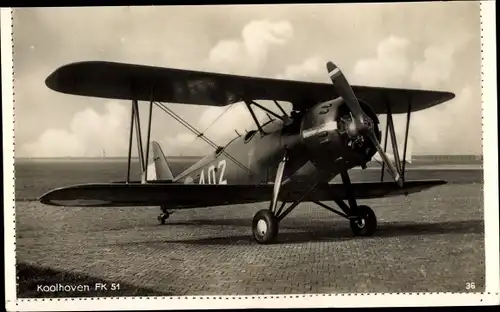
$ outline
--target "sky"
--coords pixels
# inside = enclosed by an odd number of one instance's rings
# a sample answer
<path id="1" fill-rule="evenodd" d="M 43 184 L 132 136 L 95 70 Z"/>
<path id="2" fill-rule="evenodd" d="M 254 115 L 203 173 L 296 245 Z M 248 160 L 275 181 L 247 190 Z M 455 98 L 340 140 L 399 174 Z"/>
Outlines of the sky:
<path id="1" fill-rule="evenodd" d="M 481 154 L 480 22 L 479 2 L 449 2 L 310 5 L 188 6 L 103 7 L 80 8 L 15 8 L 13 21 L 15 98 L 15 157 L 97 157 L 105 150 L 106 156 L 127 156 L 130 113 L 130 102 L 60 94 L 47 88 L 44 83 L 45 78 L 60 66 L 77 61 L 102 60 L 187 69 L 329 83 L 325 65 L 330 59 L 340 67 L 351 84 L 439 90 L 455 92 L 456 98 L 444 104 L 412 114 L 410 133 L 414 154 Z M 217 144 L 223 145 L 240 133 L 255 127 L 248 111 L 239 103 L 228 109 L 175 104 L 166 104 L 175 112 Z M 211 147 L 157 108 L 153 114 L 152 140 L 159 141 L 166 155 L 199 155 L 212 151 Z M 405 115 L 398 115 L 395 120 L 399 141 L 404 137 Z M 147 105 L 141 105 L 142 126 L 146 125 Z"/>

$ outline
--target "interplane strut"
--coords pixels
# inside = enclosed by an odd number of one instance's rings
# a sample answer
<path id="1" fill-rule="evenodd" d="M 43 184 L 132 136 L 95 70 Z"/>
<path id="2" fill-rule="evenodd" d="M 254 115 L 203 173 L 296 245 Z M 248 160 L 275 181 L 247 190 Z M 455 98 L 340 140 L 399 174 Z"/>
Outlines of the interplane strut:
<path id="1" fill-rule="evenodd" d="M 131 119 L 130 126 L 129 143 L 128 162 L 127 179 L 126 183 L 130 183 L 131 160 L 132 156 L 132 145 L 134 129 L 135 127 L 135 132 L 137 141 L 138 155 L 139 164 L 141 169 L 141 172 L 145 172 L 146 164 L 147 160 L 148 159 L 144 160 L 144 152 L 143 150 L 142 139 L 138 103 L 135 99 L 132 103 Z M 151 124 L 151 120 L 149 120 L 149 126 Z M 143 183 L 146 181 L 140 181 Z M 149 146 L 149 141 L 147 143 Z"/>
<path id="2" fill-rule="evenodd" d="M 404 184 L 405 178 L 406 159 L 407 153 L 407 148 L 412 106 L 412 100 L 409 96 L 406 116 L 407 116 L 406 120 L 403 153 L 403 158 L 401 159 L 400 157 L 397 139 L 395 129 L 393 118 L 392 117 L 391 104 L 387 99 L 386 106 L 386 115 L 387 113 L 386 128 L 384 142 L 384 152 L 386 152 L 387 148 L 388 135 L 390 135 L 392 149 L 393 151 L 395 166 Z M 382 162 L 381 178 L 380 179 L 382 183 L 384 179 L 384 174 L 385 164 L 386 163 Z"/>

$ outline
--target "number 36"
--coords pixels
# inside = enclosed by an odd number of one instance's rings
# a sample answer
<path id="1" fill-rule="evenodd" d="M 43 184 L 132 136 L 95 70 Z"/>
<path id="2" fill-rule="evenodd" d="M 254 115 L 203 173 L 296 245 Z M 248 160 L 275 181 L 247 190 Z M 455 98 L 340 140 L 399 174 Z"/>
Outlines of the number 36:
<path id="1" fill-rule="evenodd" d="M 471 290 L 475 289 L 475 283 L 473 282 L 467 282 L 466 285 L 466 290 Z"/>

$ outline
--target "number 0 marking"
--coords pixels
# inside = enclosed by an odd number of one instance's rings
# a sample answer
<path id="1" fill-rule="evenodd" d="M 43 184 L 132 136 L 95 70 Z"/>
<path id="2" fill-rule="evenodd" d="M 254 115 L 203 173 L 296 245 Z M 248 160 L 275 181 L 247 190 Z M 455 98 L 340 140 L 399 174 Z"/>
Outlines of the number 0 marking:
<path id="1" fill-rule="evenodd" d="M 207 173 L 208 179 L 208 184 L 216 184 L 216 178 L 215 169 L 215 165 L 214 167 L 213 165 L 208 168 L 208 175 Z"/>

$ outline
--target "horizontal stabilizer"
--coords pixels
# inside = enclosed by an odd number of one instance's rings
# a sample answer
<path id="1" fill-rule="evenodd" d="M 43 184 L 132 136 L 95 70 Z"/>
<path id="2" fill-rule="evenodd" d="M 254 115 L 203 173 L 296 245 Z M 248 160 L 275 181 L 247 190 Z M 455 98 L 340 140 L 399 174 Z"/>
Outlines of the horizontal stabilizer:
<path id="1" fill-rule="evenodd" d="M 114 207 L 153 206 L 166 205 L 171 209 L 191 208 L 265 202 L 270 200 L 273 190 L 273 184 L 257 185 L 232 185 L 188 184 L 157 181 L 151 183 L 143 184 L 136 182 L 127 183 L 123 182 L 95 184 L 84 184 L 56 189 L 47 193 L 40 197 L 40 202 L 48 205 L 82 207 Z M 401 189 L 395 182 L 387 182 L 353 183 L 352 188 L 355 197 L 359 199 L 373 198 L 402 195 L 416 192 L 447 183 L 442 180 L 418 180 L 414 181 L 406 181 Z M 344 184 L 324 184 L 319 186 L 306 197 L 304 201 L 330 201 L 336 198 L 347 199 Z M 279 200 L 289 202 L 297 200 L 304 194 L 304 185 L 290 183 L 282 187 Z"/>

